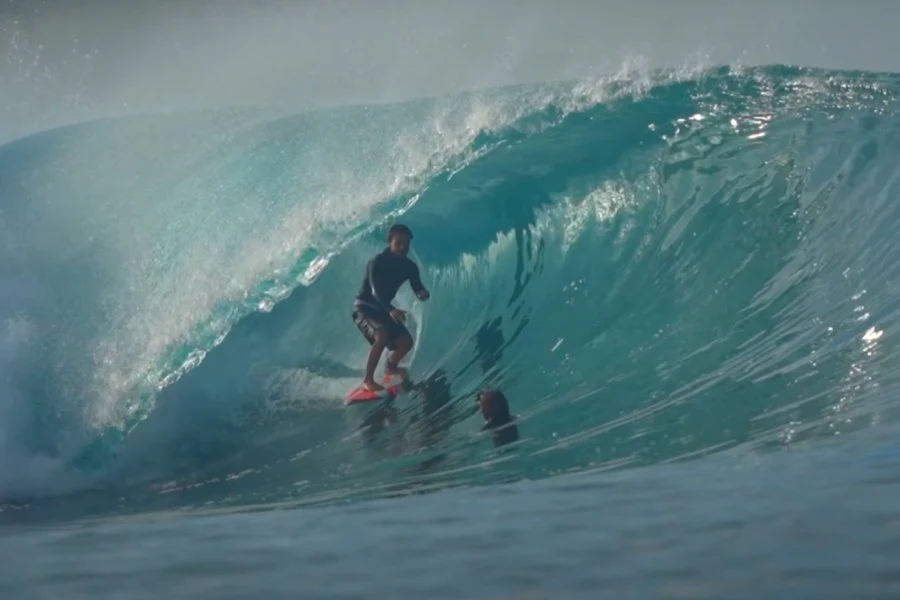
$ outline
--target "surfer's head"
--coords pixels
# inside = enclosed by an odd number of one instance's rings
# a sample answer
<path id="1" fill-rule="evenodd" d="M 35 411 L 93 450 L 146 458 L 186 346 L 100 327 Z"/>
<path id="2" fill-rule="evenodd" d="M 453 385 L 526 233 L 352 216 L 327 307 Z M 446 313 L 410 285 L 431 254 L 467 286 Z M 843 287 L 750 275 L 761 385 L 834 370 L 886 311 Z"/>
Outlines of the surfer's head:
<path id="1" fill-rule="evenodd" d="M 395 224 L 390 229 L 388 233 L 387 240 L 390 250 L 394 253 L 402 256 L 406 256 L 409 250 L 411 240 L 413 239 L 413 235 L 411 231 L 406 225 L 400 224 Z"/>

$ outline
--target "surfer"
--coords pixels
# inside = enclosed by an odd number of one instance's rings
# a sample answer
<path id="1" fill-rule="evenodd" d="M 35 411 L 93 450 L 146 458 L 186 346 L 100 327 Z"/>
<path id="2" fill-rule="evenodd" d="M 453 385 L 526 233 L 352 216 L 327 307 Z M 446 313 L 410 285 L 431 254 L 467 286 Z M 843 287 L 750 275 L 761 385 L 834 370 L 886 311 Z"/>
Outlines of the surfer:
<path id="1" fill-rule="evenodd" d="M 412 336 L 405 326 L 406 313 L 391 304 L 401 285 L 408 280 L 418 299 L 425 301 L 429 298 L 429 293 L 421 282 L 418 266 L 407 255 L 414 235 L 406 225 L 396 224 L 390 228 L 387 238 L 387 247 L 367 263 L 364 279 L 354 302 L 353 321 L 371 346 L 367 362 L 363 388 L 372 391 L 379 391 L 385 389 L 374 380 L 374 373 L 385 347 L 392 351 L 385 365 L 385 376 L 398 375 L 407 380 L 408 374 L 399 364 L 413 346 Z"/>
<path id="2" fill-rule="evenodd" d="M 515 420 L 510 413 L 508 400 L 500 390 L 488 388 L 478 392 L 476 399 L 485 422 L 483 430 L 492 432 L 492 436 L 495 447 L 500 447 L 519 440 L 519 433 Z"/>

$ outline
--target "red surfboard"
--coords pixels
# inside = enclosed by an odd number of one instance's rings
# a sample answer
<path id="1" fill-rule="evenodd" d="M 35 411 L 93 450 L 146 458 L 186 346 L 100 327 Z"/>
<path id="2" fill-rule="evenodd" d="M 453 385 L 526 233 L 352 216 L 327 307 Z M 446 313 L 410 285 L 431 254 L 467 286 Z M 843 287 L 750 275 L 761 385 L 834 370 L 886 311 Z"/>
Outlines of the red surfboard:
<path id="1" fill-rule="evenodd" d="M 396 397 L 402 390 L 404 381 L 399 378 L 397 383 L 391 384 L 395 377 L 386 375 L 383 380 L 383 384 L 385 385 L 385 389 L 376 391 L 366 389 L 361 385 L 350 392 L 345 399 L 345 405 L 349 405 L 372 402 Z"/>

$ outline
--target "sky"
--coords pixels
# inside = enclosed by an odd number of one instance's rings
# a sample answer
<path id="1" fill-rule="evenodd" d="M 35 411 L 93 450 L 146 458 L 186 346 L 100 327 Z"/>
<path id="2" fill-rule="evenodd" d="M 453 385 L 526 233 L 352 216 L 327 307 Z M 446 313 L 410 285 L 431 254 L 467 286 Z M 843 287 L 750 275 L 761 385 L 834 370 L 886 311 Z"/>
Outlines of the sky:
<path id="1" fill-rule="evenodd" d="M 665 0 L 595 1 L 557 0 L 340 0 L 336 1 L 238 0 L 0 0 L 0 141 L 65 123 L 99 117 L 158 110 L 240 106 L 272 107 L 290 111 L 325 105 L 393 101 L 494 85 L 589 76 L 620 71 L 623 65 L 642 65 L 649 68 L 723 64 L 746 65 L 781 63 L 847 69 L 900 71 L 900 44 L 894 30 L 900 19 L 900 3 L 821 0 Z"/>

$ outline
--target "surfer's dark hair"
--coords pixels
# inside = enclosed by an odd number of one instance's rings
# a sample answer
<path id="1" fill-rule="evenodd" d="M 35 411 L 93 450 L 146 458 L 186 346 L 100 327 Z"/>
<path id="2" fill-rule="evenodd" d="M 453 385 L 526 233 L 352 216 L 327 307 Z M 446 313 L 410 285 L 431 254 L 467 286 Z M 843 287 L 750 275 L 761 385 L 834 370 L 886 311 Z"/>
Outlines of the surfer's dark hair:
<path id="1" fill-rule="evenodd" d="M 406 225 L 400 224 L 394 224 L 390 229 L 388 233 L 387 238 L 389 244 L 391 240 L 395 235 L 405 234 L 411 241 L 413 238 L 413 234 L 411 230 Z"/>

